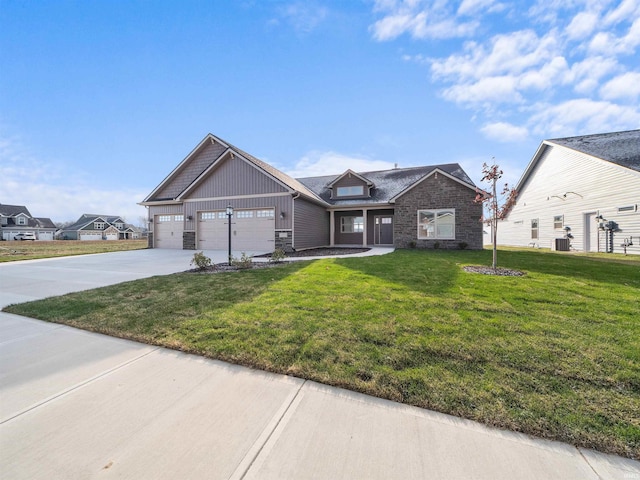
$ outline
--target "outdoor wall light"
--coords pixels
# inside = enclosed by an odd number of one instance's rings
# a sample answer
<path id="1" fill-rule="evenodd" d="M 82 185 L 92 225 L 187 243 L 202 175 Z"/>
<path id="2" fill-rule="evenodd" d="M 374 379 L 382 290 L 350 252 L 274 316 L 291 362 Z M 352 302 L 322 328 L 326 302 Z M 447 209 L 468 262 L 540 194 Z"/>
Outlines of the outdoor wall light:
<path id="1" fill-rule="evenodd" d="M 285 214 L 284 212 L 280 212 L 279 218 L 281 219 L 279 220 L 283 220 L 285 218 Z"/>
<path id="2" fill-rule="evenodd" d="M 187 221 L 188 219 L 189 221 L 193 220 L 193 216 L 192 215 L 188 215 L 187 217 Z"/>

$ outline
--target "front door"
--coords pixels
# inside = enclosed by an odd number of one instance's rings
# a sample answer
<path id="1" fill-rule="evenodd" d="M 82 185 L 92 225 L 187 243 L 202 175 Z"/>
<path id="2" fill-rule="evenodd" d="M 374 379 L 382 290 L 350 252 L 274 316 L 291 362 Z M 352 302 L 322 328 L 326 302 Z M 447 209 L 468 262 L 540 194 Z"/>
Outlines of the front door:
<path id="1" fill-rule="evenodd" d="M 393 245 L 393 216 L 375 216 L 374 223 L 374 245 Z"/>

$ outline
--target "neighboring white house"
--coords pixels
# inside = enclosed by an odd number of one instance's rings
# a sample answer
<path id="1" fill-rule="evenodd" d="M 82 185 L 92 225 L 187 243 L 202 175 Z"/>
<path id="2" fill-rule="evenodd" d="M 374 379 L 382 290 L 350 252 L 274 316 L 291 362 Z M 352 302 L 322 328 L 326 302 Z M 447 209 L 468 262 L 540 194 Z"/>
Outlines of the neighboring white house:
<path id="1" fill-rule="evenodd" d="M 59 238 L 65 240 L 80 240 L 84 241 L 99 240 L 111 240 L 134 239 L 140 238 L 140 231 L 132 225 L 125 223 L 122 217 L 110 215 L 83 214 L 75 223 L 64 228 L 58 234 Z"/>
<path id="2" fill-rule="evenodd" d="M 33 233 L 37 240 L 53 240 L 56 227 L 54 223 L 49 218 L 39 217 L 33 217 L 25 205 L 12 205 L 0 204 L 0 240 L 14 240 L 18 234 Z"/>
<path id="3" fill-rule="evenodd" d="M 547 140 L 543 141 L 516 186 L 518 193 L 516 204 L 497 228 L 498 245 L 531 246 L 563 250 L 567 248 L 567 236 L 572 250 L 594 252 L 611 252 L 640 254 L 640 130 L 629 131 Z"/>

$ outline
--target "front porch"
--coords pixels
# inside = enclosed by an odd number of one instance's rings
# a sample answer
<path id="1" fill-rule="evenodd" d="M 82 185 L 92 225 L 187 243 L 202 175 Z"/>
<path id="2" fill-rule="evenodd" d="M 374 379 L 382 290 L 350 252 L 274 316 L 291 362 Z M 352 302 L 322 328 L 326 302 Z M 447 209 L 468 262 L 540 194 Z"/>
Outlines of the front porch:
<path id="1" fill-rule="evenodd" d="M 393 232 L 394 226 L 394 210 L 389 208 L 361 208 L 345 209 L 336 210 L 330 210 L 330 246 L 341 246 L 345 247 L 360 246 L 366 247 L 393 246 L 394 242 Z"/>

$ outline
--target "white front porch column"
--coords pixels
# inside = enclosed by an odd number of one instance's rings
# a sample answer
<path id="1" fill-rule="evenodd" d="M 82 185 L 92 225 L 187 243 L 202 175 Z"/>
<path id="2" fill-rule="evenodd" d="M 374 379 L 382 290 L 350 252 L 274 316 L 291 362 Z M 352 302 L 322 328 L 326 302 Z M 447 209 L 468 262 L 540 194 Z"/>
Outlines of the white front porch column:
<path id="1" fill-rule="evenodd" d="M 363 209 L 363 247 L 366 247 L 368 242 L 367 241 L 367 209 Z"/>
<path id="2" fill-rule="evenodd" d="M 334 211 L 330 209 L 330 245 L 332 248 L 335 244 L 335 224 Z"/>

